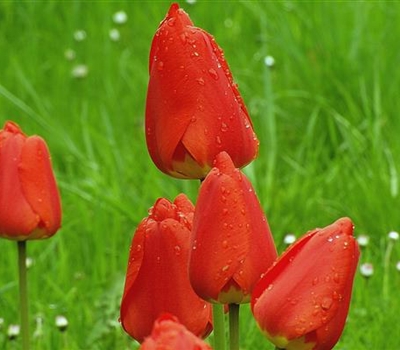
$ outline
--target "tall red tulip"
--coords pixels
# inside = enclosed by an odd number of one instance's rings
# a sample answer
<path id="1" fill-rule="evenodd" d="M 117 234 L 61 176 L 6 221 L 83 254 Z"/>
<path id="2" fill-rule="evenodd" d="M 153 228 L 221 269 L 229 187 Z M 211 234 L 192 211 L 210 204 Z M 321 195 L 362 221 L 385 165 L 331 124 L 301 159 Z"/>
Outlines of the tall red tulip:
<path id="1" fill-rule="evenodd" d="M 159 350 L 163 349 L 184 350 L 213 350 L 210 346 L 201 339 L 197 337 L 192 333 L 173 316 L 168 314 L 164 314 L 157 319 L 154 324 L 151 335 L 146 338 L 139 348 L 141 350 Z"/>
<path id="2" fill-rule="evenodd" d="M 185 195 L 181 194 L 172 203 L 163 198 L 159 199 L 149 212 L 149 216 L 142 220 L 136 231 L 131 245 L 124 292 L 122 300 L 120 317 L 123 327 L 127 333 L 140 342 L 149 335 L 156 319 L 163 313 L 169 313 L 175 315 L 186 328 L 197 336 L 205 336 L 212 330 L 211 323 L 211 306 L 196 295 L 189 282 L 188 271 L 188 261 L 194 206 Z"/>
<path id="3" fill-rule="evenodd" d="M 46 238 L 52 236 L 59 229 L 61 222 L 61 209 L 60 198 L 52 168 L 48 149 L 44 140 L 37 136 L 27 137 L 15 123 L 8 121 L 0 132 L 0 237 L 20 241 Z"/>
<path id="4" fill-rule="evenodd" d="M 343 218 L 322 229 L 316 229 L 308 233 L 287 249 L 284 253 L 257 284 L 253 292 L 251 305 L 254 316 L 261 329 L 270 340 L 279 348 L 294 350 L 330 350 L 337 342 L 343 330 L 349 307 L 351 297 L 353 281 L 359 256 L 359 251 L 356 241 L 352 235 L 353 231 L 353 224 L 349 218 Z"/>
<path id="5" fill-rule="evenodd" d="M 188 15 L 176 4 L 172 4 L 165 18 L 161 23 L 154 37 L 151 48 L 149 69 L 150 77 L 147 94 L 146 111 L 146 137 L 149 154 L 158 168 L 169 175 L 180 178 L 204 178 L 211 168 L 215 156 L 222 151 L 228 152 L 237 168 L 249 163 L 256 157 L 258 149 L 258 141 L 255 135 L 250 118 L 221 49 L 210 34 L 194 26 Z"/>
<path id="6" fill-rule="evenodd" d="M 242 303 L 249 302 L 251 293 L 255 284 L 266 270 L 271 266 L 277 255 L 272 236 L 265 216 L 251 184 L 242 172 L 236 168 L 226 152 L 222 152 L 216 157 L 215 166 L 207 176 L 201 186 L 195 211 L 193 224 L 192 245 L 189 266 L 190 281 L 197 294 L 206 300 L 223 303 Z"/>

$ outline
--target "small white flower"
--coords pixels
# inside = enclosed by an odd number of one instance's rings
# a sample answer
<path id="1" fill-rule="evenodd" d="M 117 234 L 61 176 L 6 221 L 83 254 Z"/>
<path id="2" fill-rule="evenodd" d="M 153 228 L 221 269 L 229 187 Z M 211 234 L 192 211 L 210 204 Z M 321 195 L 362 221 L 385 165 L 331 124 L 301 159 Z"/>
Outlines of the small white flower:
<path id="1" fill-rule="evenodd" d="M 361 275 L 365 277 L 369 277 L 373 275 L 374 273 L 374 268 L 372 264 L 370 263 L 364 263 L 360 265 L 360 271 Z"/>
<path id="2" fill-rule="evenodd" d="M 395 231 L 391 231 L 390 233 L 389 231 L 388 238 L 394 241 L 397 241 L 399 238 L 399 233 Z"/>
<path id="3" fill-rule="evenodd" d="M 34 262 L 33 258 L 29 257 L 26 257 L 26 262 L 25 260 L 26 268 L 29 269 L 34 263 Z"/>
<path id="4" fill-rule="evenodd" d="M 71 61 L 75 59 L 76 57 L 76 53 L 75 51 L 71 49 L 67 49 L 64 53 L 64 57 L 69 61 Z"/>
<path id="5" fill-rule="evenodd" d="M 296 240 L 296 236 L 294 235 L 295 234 L 289 233 L 285 235 L 284 240 L 283 240 L 286 245 L 289 245 L 295 242 Z"/>
<path id="6" fill-rule="evenodd" d="M 80 42 L 81 41 L 85 40 L 87 36 L 86 32 L 83 30 L 76 30 L 74 33 L 74 38 L 75 40 Z"/>
<path id="7" fill-rule="evenodd" d="M 74 66 L 71 73 L 74 78 L 85 78 L 88 74 L 88 67 L 84 64 L 81 64 Z"/>
<path id="8" fill-rule="evenodd" d="M 396 268 L 399 272 L 400 270 L 400 262 L 399 260 L 396 264 Z"/>
<path id="9" fill-rule="evenodd" d="M 193 4 L 194 4 L 198 1 L 196 0 L 186 0 L 187 3 L 192 5 Z"/>
<path id="10" fill-rule="evenodd" d="M 370 238 L 368 238 L 370 237 L 364 234 L 360 234 L 357 238 L 357 240 L 358 244 L 362 247 L 366 247 L 369 243 Z"/>
<path id="11" fill-rule="evenodd" d="M 33 337 L 36 338 L 41 337 L 43 334 L 43 320 L 42 316 L 37 316 L 35 322 L 36 320 L 36 326 L 35 330 L 33 334 Z"/>
<path id="12" fill-rule="evenodd" d="M 119 41 L 120 39 L 120 33 L 118 29 L 114 28 L 112 29 L 110 29 L 109 34 L 110 39 L 113 41 Z"/>
<path id="13" fill-rule="evenodd" d="M 128 18 L 126 12 L 122 11 L 117 11 L 119 12 L 114 13 L 112 18 L 114 23 L 119 24 L 123 24 L 127 22 Z"/>
<path id="14" fill-rule="evenodd" d="M 7 331 L 7 335 L 10 340 L 12 340 L 16 338 L 20 333 L 20 325 L 10 324 Z"/>
<path id="15" fill-rule="evenodd" d="M 66 317 L 62 315 L 57 315 L 55 319 L 55 324 L 58 329 L 63 332 L 64 331 L 68 328 L 68 321 Z"/>
<path id="16" fill-rule="evenodd" d="M 272 56 L 269 55 L 264 58 L 264 64 L 268 67 L 273 67 L 275 64 L 275 60 L 273 56 Z"/>

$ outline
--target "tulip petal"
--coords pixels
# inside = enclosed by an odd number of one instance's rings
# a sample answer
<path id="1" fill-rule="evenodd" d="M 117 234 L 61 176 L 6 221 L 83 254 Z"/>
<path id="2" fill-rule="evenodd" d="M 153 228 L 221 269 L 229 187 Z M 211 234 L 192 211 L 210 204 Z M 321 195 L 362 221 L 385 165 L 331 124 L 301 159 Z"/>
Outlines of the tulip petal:
<path id="1" fill-rule="evenodd" d="M 150 54 L 150 76 L 146 104 L 146 139 L 149 152 L 154 162 L 159 169 L 175 177 L 188 178 L 204 178 L 211 168 L 215 156 L 222 151 L 228 151 L 237 167 L 244 166 L 256 157 L 258 149 L 258 141 L 254 133 L 250 119 L 222 52 L 212 36 L 203 30 L 194 26 L 187 14 L 174 3 L 167 16 L 160 25 L 153 39 Z"/>
<path id="2" fill-rule="evenodd" d="M 143 220 L 137 229 L 132 242 L 125 285 L 124 293 L 121 305 L 121 319 L 123 327 L 131 336 L 140 341 L 149 335 L 154 321 L 160 314 L 166 312 L 178 316 L 181 322 L 192 332 L 198 336 L 204 336 L 211 331 L 210 316 L 210 305 L 206 303 L 195 294 L 190 285 L 187 270 L 190 236 L 191 219 L 185 218 L 184 210 L 190 211 L 191 202 L 185 196 L 179 196 L 175 199 L 176 205 L 171 203 L 165 199 L 159 199 L 151 210 L 149 217 Z"/>
<path id="3" fill-rule="evenodd" d="M 228 302 L 243 303 L 249 301 L 251 292 L 254 285 L 259 279 L 262 273 L 266 271 L 276 258 L 276 251 L 268 224 L 259 202 L 249 181 L 235 166 L 226 152 L 222 152 L 216 157 L 215 165 L 202 184 L 196 207 L 193 225 L 192 248 L 189 267 L 189 274 L 193 288 L 203 299 L 217 301 L 224 303 Z"/>
<path id="4" fill-rule="evenodd" d="M 9 123 L 4 128 L 0 141 L 0 172 L 1 176 L 0 181 L 0 234 L 7 238 L 16 240 L 25 239 L 35 228 L 40 220 L 40 218 L 27 201 L 21 183 L 18 169 L 21 159 L 21 152 L 24 146 L 25 141 L 25 137 L 16 125 Z"/>
<path id="5" fill-rule="evenodd" d="M 352 235 L 353 229 L 351 221 L 347 218 L 342 218 L 326 228 L 311 231 L 289 248 L 259 282 L 253 292 L 252 310 L 262 329 L 266 331 L 271 338 L 278 337 L 283 337 L 288 341 L 305 336 L 306 342 L 319 342 L 324 332 L 322 329 L 328 329 L 332 338 L 323 340 L 329 342 L 328 346 L 332 346 L 332 341 L 337 339 L 341 332 L 336 329 L 337 324 L 334 332 L 330 329 L 334 320 L 340 321 L 339 326 L 343 327 L 345 315 L 347 315 L 355 267 L 358 259 L 358 248 Z"/>
<path id="6" fill-rule="evenodd" d="M 28 137 L 22 148 L 20 164 L 18 169 L 23 193 L 30 205 L 33 211 L 37 214 L 40 219 L 38 226 L 40 233 L 35 233 L 41 238 L 45 238 L 51 236 L 59 229 L 61 222 L 61 212 L 60 199 L 56 183 L 51 166 L 50 156 L 46 145 L 42 138 L 36 136 Z"/>

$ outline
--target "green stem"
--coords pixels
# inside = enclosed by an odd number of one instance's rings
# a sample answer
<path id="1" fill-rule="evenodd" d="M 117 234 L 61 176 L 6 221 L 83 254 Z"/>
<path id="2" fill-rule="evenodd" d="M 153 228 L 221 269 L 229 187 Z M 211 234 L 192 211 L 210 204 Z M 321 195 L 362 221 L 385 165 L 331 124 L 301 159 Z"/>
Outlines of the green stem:
<path id="1" fill-rule="evenodd" d="M 214 332 L 213 330 L 214 338 L 214 350 L 225 350 L 225 327 L 224 312 L 223 305 L 219 304 L 213 304 L 213 324 Z"/>
<path id="2" fill-rule="evenodd" d="M 27 279 L 26 256 L 26 241 L 18 241 L 18 259 L 19 281 L 20 309 L 21 323 L 22 349 L 25 350 L 29 350 L 29 324 L 28 307 L 27 284 Z"/>
<path id="3" fill-rule="evenodd" d="M 384 301 L 385 300 L 387 300 L 389 295 L 389 272 L 391 255 L 394 243 L 392 240 L 390 240 L 387 247 L 384 258 L 384 265 L 383 286 L 383 292 L 382 292 Z"/>
<path id="4" fill-rule="evenodd" d="M 239 304 L 229 304 L 229 330 L 230 346 L 230 350 L 239 350 Z"/>

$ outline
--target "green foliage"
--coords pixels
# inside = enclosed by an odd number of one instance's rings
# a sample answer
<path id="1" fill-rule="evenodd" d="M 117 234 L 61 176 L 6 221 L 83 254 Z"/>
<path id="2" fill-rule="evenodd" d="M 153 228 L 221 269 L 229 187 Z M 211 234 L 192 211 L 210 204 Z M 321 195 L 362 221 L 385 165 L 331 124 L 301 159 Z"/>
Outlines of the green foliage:
<path id="1" fill-rule="evenodd" d="M 224 51 L 248 107 L 261 142 L 259 157 L 244 170 L 253 183 L 266 212 L 280 252 L 284 249 L 282 238 L 288 231 L 300 235 L 313 228 L 327 225 L 341 216 L 350 216 L 356 224 L 355 234 L 370 235 L 370 245 L 363 250 L 361 261 L 374 263 L 375 273 L 371 278 L 356 277 L 353 302 L 345 331 L 336 349 L 396 349 L 399 345 L 395 335 L 400 329 L 398 321 L 400 272 L 395 269 L 395 261 L 400 258 L 397 242 L 388 258 L 388 231 L 400 229 L 399 202 L 400 100 L 398 96 L 400 83 L 398 39 L 400 35 L 400 7 L 398 3 L 381 1 L 359 2 L 275 1 L 211 2 L 200 0 L 192 5 L 181 1 L 195 23 L 213 34 Z M 147 153 L 143 129 L 143 121 L 148 73 L 148 55 L 152 37 L 169 6 L 168 1 L 96 2 L 0 2 L 0 122 L 10 119 L 18 123 L 27 134 L 39 134 L 45 138 L 50 148 L 63 202 L 63 227 L 55 237 L 47 241 L 28 243 L 28 254 L 34 261 L 28 272 L 32 335 L 38 328 L 38 318 L 42 318 L 41 335 L 38 331 L 32 341 L 35 349 L 130 349 L 136 347 L 117 323 L 130 242 L 135 228 L 158 197 L 174 198 L 182 190 L 195 202 L 197 183 L 169 178 L 156 169 Z M 7 325 L 18 323 L 16 246 L 13 242 L 0 240 L 0 319 L 0 349 L 19 349 L 17 342 L 6 340 Z M 253 321 L 248 306 L 241 309 L 242 349 L 272 349 Z M 61 333 L 54 324 L 55 316 L 62 314 L 69 319 L 69 328 Z M 128 14 L 128 22 L 115 24 L 111 16 L 120 9 Z M 87 76 L 76 78 L 70 73 L 80 63 L 88 68 Z M 73 38 L 76 30 L 85 30 L 86 38 L 80 42 Z M 109 30 L 119 29 L 120 41 L 110 40 Z M 270 68 L 263 63 L 267 55 L 274 56 L 275 64 Z M 66 50 L 76 55 L 72 60 L 65 57 Z"/>

